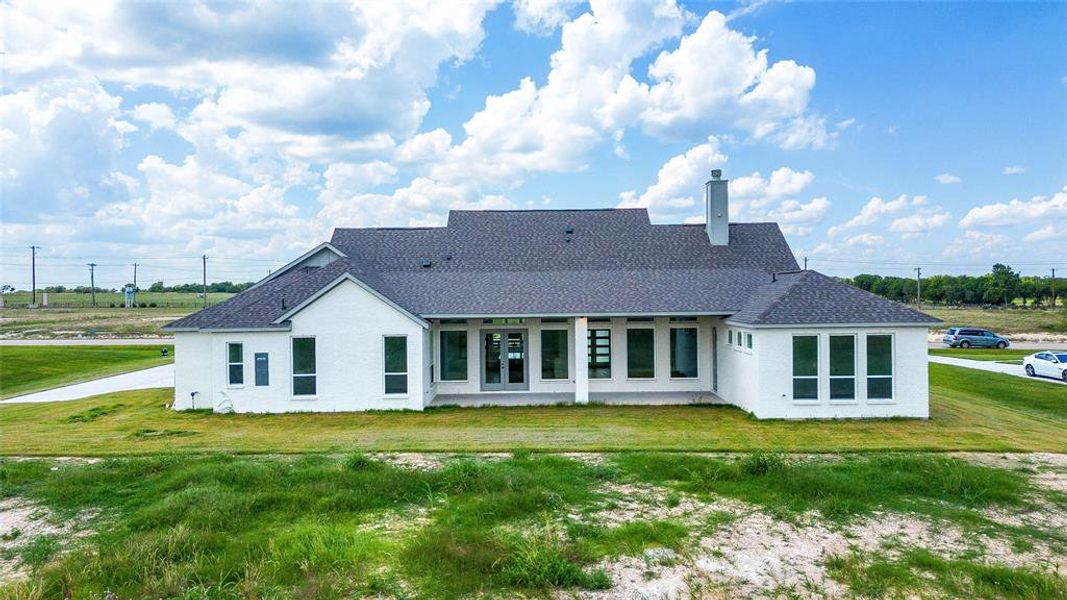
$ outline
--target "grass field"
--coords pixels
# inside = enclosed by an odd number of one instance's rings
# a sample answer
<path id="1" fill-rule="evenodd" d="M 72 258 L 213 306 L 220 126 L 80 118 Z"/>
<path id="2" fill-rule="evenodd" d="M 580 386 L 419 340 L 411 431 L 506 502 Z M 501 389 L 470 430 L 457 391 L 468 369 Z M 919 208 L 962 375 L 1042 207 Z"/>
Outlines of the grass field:
<path id="1" fill-rule="evenodd" d="M 62 309 L 58 308 L 40 309 L 19 309 L 5 308 L 0 311 L 0 337 L 11 339 L 68 339 L 98 336 L 103 337 L 155 337 L 168 335 L 159 328 L 189 313 L 189 309 L 177 308 L 133 309 L 107 308 Z"/>
<path id="2" fill-rule="evenodd" d="M 174 308 L 181 308 L 191 311 L 203 307 L 203 299 L 198 293 L 164 292 L 147 292 L 143 291 L 136 294 L 136 304 L 155 304 L 159 307 Z M 91 308 L 92 295 L 87 293 L 61 292 L 63 293 L 48 293 L 49 306 L 57 308 Z M 96 308 L 106 308 L 110 305 L 121 308 L 124 304 L 124 294 L 120 292 L 96 292 Z M 3 294 L 4 307 L 25 307 L 31 303 L 31 293 L 26 291 Z M 216 304 L 229 298 L 234 294 L 219 292 L 208 292 L 208 305 Z M 43 302 L 42 292 L 38 291 L 37 299 L 39 304 Z"/>
<path id="3" fill-rule="evenodd" d="M 170 388 L 119 393 L 82 400 L 50 404 L 0 405 L 0 455 L 97 456 L 167 452 L 285 453 L 371 451 L 507 451 L 518 448 L 540 451 L 753 451 L 828 452 L 894 450 L 958 450 L 1067 452 L 1067 387 L 941 365 L 931 365 L 931 417 L 928 421 L 901 419 L 816 422 L 758 421 L 737 408 L 718 406 L 562 406 L 546 407 L 442 408 L 419 412 L 392 412 L 267 415 L 218 415 L 207 411 L 175 412 L 164 407 L 174 399 Z"/>
<path id="4" fill-rule="evenodd" d="M 998 349 L 978 348 L 963 349 L 957 348 L 931 348 L 928 353 L 932 355 L 983 361 L 1017 361 L 1021 362 L 1022 357 L 1035 353 L 1037 350 L 1027 349 L 1013 349 L 1011 348 L 1002 350 Z"/>
<path id="5" fill-rule="evenodd" d="M 797 460 L 769 453 L 730 458 L 633 454 L 590 460 L 518 453 L 510 457 L 445 459 L 441 464 L 412 466 L 361 455 L 288 458 L 207 456 L 118 459 L 89 465 L 45 460 L 0 462 L 0 496 L 27 503 L 53 518 L 52 533 L 3 532 L 5 558 L 32 576 L 0 588 L 0 598 L 26 600 L 50 598 L 432 598 L 541 597 L 626 586 L 626 565 L 636 563 L 644 581 L 671 575 L 697 559 L 730 561 L 735 533 L 770 528 L 803 540 L 781 524 L 804 518 L 806 528 L 823 532 L 826 577 L 808 578 L 790 591 L 787 581 L 765 591 L 784 598 L 814 592 L 832 582 L 864 595 L 1041 598 L 1067 598 L 1067 580 L 1025 558 L 1063 556 L 1067 536 L 1039 517 L 1067 508 L 1064 496 L 1035 485 L 1027 473 L 936 456 L 877 455 L 828 460 Z M 967 537 L 972 546 L 951 552 L 892 535 L 867 557 L 859 548 L 872 542 L 858 535 L 883 516 L 936 526 L 941 535 Z M 688 598 L 724 597 L 732 582 L 705 578 L 681 583 Z M 1018 549 L 1020 568 L 998 563 L 1004 557 L 982 550 L 993 541 Z M 1030 520 L 1024 527 L 991 520 L 990 511 L 1009 511 Z M 902 562 L 890 571 L 881 563 Z"/>
<path id="6" fill-rule="evenodd" d="M 171 356 L 161 357 L 160 346 L 0 346 L 0 398 L 4 398 L 121 373 L 152 367 L 173 362 L 173 346 L 168 346 Z"/>
<path id="7" fill-rule="evenodd" d="M 1064 310 L 1028 309 L 998 309 L 964 308 L 922 307 L 922 311 L 943 320 L 940 330 L 955 326 L 966 326 L 989 329 L 1002 335 L 1021 333 L 1067 333 L 1067 314 Z"/>

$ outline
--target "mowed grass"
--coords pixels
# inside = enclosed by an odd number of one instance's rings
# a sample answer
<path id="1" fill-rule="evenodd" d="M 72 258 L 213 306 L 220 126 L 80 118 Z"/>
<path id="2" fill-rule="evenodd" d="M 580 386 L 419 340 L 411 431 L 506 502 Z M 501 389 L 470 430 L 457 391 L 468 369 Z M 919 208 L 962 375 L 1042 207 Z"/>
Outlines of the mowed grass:
<path id="1" fill-rule="evenodd" d="M 198 293 L 174 292 L 153 292 L 141 291 L 136 294 L 136 304 L 145 304 L 154 303 L 161 306 L 194 310 L 201 308 L 203 304 L 203 298 Z M 92 308 L 92 295 L 87 293 L 66 292 L 48 294 L 49 307 L 64 308 Z M 98 290 L 95 295 L 97 307 L 107 307 L 112 304 L 123 307 L 125 299 L 123 292 L 104 292 Z M 8 293 L 3 295 L 4 305 L 9 307 L 26 306 L 31 302 L 31 293 L 26 291 Z M 208 305 L 217 304 L 235 295 L 227 292 L 208 292 Z M 38 291 L 37 298 L 38 303 L 43 303 L 43 292 Z"/>
<path id="2" fill-rule="evenodd" d="M 371 451 L 423 451 L 468 452 L 507 451 L 518 448 L 548 452 L 573 451 L 751 451 L 826 452 L 900 450 L 955 451 L 1032 451 L 1067 452 L 1067 387 L 991 373 L 934 364 L 930 366 L 931 419 L 893 419 L 824 421 L 761 421 L 736 408 L 724 406 L 586 406 L 442 408 L 418 412 L 393 412 L 263 415 L 222 415 L 204 411 L 174 412 L 165 407 L 174 400 L 172 389 L 140 390 L 63 403 L 0 405 L 0 455 L 97 456 L 170 452 L 289 453 Z"/>
<path id="3" fill-rule="evenodd" d="M 1038 350 L 1016 349 L 1005 349 L 971 348 L 967 349 L 955 348 L 937 348 L 929 350 L 929 354 L 936 356 L 944 356 L 971 360 L 988 361 L 1020 361 L 1025 356 L 1038 352 Z"/>
<path id="4" fill-rule="evenodd" d="M 993 309 L 932 307 L 924 306 L 920 310 L 945 322 L 940 326 L 941 331 L 951 327 L 974 327 L 988 329 L 1002 335 L 1016 333 L 1067 332 L 1067 313 L 1062 309 Z"/>
<path id="5" fill-rule="evenodd" d="M 29 309 L 8 308 L 0 309 L 0 335 L 6 338 L 19 339 L 71 339 L 95 336 L 108 337 L 156 337 L 165 335 L 161 327 L 192 312 L 190 308 L 155 308 L 135 309 L 107 308 L 105 304 L 103 308 L 63 308 Z"/>
<path id="6" fill-rule="evenodd" d="M 161 357 L 161 346 L 108 345 L 90 346 L 14 346 L 0 345 L 0 398 L 4 398 L 151 367 L 173 362 L 173 346 L 168 344 L 169 357 Z"/>
<path id="7" fill-rule="evenodd" d="M 621 525 L 604 525 L 594 516 L 614 501 L 605 483 L 652 482 L 708 495 L 721 494 L 772 509 L 847 517 L 888 510 L 930 507 L 967 528 L 981 522 L 983 509 L 1029 507 L 1041 493 L 1024 474 L 936 456 L 861 455 L 842 461 L 792 461 L 776 455 L 757 455 L 736 459 L 650 454 L 618 456 L 613 462 L 596 465 L 562 457 L 521 452 L 503 458 L 459 457 L 434 470 L 414 470 L 390 465 L 365 455 L 285 457 L 175 456 L 110 459 L 93 465 L 44 460 L 0 461 L 0 495 L 37 502 L 62 519 L 89 515 L 90 536 L 49 541 L 27 540 L 22 560 L 32 577 L 0 588 L 0 598 L 98 598 L 110 593 L 119 598 L 319 598 L 390 597 L 429 598 L 550 596 L 553 592 L 607 589 L 613 585 L 610 575 L 596 566 L 603 559 L 639 555 L 647 548 L 664 547 L 683 552 L 702 534 L 669 519 L 633 520 Z M 1001 581 L 1028 585 L 1031 571 L 1002 567 Z M 1063 579 L 1047 576 L 1035 589 L 1056 594 L 1065 590 Z M 836 566 L 842 579 L 849 575 L 844 562 Z M 959 561 L 959 568 L 978 568 L 977 563 Z M 987 596 L 1005 597 L 1002 585 Z M 835 506 L 826 496 L 843 498 Z M 927 563 L 906 568 L 933 568 Z"/>

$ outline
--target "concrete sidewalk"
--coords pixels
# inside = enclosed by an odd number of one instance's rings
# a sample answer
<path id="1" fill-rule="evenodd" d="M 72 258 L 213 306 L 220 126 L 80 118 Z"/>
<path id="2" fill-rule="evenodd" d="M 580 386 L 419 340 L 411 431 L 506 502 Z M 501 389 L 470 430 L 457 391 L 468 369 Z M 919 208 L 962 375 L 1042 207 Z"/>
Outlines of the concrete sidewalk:
<path id="1" fill-rule="evenodd" d="M 19 396 L 0 401 L 0 404 L 15 403 L 56 402 L 74 400 L 101 394 L 123 391 L 174 386 L 174 364 L 169 364 L 132 372 Z"/>
<path id="2" fill-rule="evenodd" d="M 928 356 L 929 362 L 1004 374 L 1020 377 L 1036 381 L 1041 381 L 1061 385 L 1067 385 L 1063 382 L 1057 379 L 1046 377 L 1032 377 L 1027 376 L 1022 365 L 1014 365 L 1004 364 L 994 361 L 982 361 L 940 356 Z"/>

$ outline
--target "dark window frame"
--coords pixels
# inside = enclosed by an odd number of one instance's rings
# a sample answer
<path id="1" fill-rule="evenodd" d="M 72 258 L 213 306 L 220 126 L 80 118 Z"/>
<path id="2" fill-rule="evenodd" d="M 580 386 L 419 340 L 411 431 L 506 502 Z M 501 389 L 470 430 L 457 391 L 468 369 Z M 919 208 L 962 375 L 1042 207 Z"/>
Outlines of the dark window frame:
<path id="1" fill-rule="evenodd" d="M 409 351 L 408 336 L 404 334 L 388 334 L 382 336 L 383 344 L 383 392 L 385 396 L 397 397 L 406 396 L 410 392 L 409 379 Z M 390 370 L 389 359 L 390 353 L 389 346 L 390 340 L 399 340 L 403 340 L 403 371 L 394 370 Z M 399 382 L 402 382 L 402 390 L 398 391 L 390 391 L 390 381 L 392 381 L 394 386 Z"/>

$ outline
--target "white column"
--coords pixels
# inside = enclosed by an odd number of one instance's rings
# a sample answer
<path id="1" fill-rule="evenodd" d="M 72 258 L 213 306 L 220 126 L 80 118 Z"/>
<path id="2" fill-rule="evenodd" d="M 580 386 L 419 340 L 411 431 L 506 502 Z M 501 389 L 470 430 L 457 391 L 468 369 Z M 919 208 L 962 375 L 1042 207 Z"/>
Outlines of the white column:
<path id="1" fill-rule="evenodd" d="M 575 388 L 575 403 L 580 404 L 588 403 L 589 397 L 588 364 L 585 358 L 587 351 L 588 317 L 576 317 L 574 321 L 574 350 Z"/>

